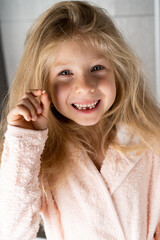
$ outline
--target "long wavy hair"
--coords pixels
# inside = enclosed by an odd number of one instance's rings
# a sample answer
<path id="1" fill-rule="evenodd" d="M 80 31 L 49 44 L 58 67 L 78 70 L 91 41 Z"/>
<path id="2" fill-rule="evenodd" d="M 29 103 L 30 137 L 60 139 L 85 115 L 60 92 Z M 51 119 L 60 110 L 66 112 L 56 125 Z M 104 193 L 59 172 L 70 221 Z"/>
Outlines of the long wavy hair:
<path id="1" fill-rule="evenodd" d="M 48 123 L 48 138 L 41 159 L 41 167 L 39 177 L 41 190 L 45 192 L 48 188 L 54 190 L 63 180 L 68 172 L 68 166 L 73 166 L 73 159 L 77 151 L 74 150 L 72 155 L 70 149 L 76 149 L 86 151 L 89 156 L 94 159 L 100 150 L 105 154 L 109 145 L 117 149 L 126 154 L 131 154 L 134 150 L 138 155 L 148 148 L 160 155 L 160 150 L 159 146 L 160 140 L 160 110 L 155 98 L 147 85 L 140 61 L 126 42 L 121 34 L 109 16 L 106 10 L 85 1 L 63 1 L 54 5 L 40 16 L 33 24 L 29 30 L 25 41 L 23 54 L 18 67 L 12 84 L 3 102 L 2 115 L 0 129 L 0 143 L 1 155 L 3 150 L 4 134 L 7 129 L 7 115 L 12 108 L 17 104 L 28 89 L 35 89 L 42 88 L 46 90 L 51 101 L 49 85 L 49 73 L 56 49 L 67 41 L 81 39 L 84 43 L 89 40 L 92 45 L 109 59 L 113 67 L 115 77 L 117 93 L 115 101 L 111 107 L 97 124 L 93 126 L 81 126 L 63 116 L 51 105 Z M 135 135 L 139 138 L 139 142 L 126 145 L 118 141 L 116 136 L 117 132 L 117 124 L 123 124 Z"/>

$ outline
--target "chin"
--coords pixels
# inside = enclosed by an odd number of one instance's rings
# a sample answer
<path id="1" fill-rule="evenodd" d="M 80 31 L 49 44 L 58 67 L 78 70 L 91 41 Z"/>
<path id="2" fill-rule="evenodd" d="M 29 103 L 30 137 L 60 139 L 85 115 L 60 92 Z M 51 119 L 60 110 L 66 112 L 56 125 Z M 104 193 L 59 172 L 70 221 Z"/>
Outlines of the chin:
<path id="1" fill-rule="evenodd" d="M 96 119 L 93 120 L 89 120 L 87 121 L 88 120 L 84 121 L 77 120 L 77 121 L 75 120 L 73 121 L 80 125 L 83 126 L 93 126 L 97 124 L 99 122 L 94 120 Z"/>

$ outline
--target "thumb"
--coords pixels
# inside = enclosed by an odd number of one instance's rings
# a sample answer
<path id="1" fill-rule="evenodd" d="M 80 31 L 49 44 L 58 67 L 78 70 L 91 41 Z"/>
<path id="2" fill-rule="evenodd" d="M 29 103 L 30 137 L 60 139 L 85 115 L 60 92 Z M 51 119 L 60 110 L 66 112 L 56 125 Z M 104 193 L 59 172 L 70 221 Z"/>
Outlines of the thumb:
<path id="1" fill-rule="evenodd" d="M 45 90 L 42 92 L 41 99 L 41 106 L 43 110 L 43 115 L 46 117 L 48 117 L 48 115 L 50 107 L 51 102 L 50 101 L 48 97 L 48 95 L 46 91 Z"/>

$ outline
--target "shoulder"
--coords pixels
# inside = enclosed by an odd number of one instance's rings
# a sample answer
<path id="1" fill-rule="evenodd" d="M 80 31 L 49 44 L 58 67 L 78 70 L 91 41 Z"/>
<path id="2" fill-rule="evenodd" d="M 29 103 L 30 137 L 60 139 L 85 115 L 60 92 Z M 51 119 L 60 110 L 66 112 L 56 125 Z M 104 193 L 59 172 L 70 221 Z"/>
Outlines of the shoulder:
<path id="1" fill-rule="evenodd" d="M 123 124 L 117 123 L 119 124 L 116 124 L 117 133 L 116 134 L 117 141 L 118 143 L 124 145 L 122 146 L 126 146 L 131 143 L 135 144 L 134 143 L 138 144 L 140 141 L 138 136 L 131 132 L 131 129 L 130 131 L 129 127 L 124 124 Z M 155 152 L 148 148 L 147 148 L 137 157 L 139 158 L 143 158 L 148 159 L 153 162 L 158 164 L 160 161 L 160 155 L 159 155 Z M 133 155 L 130 157 L 133 157 L 134 159 L 135 155 L 133 151 Z"/>
<path id="2" fill-rule="evenodd" d="M 139 142 L 139 138 L 134 134 L 132 133 L 127 125 L 121 123 L 117 123 L 116 126 L 116 137 L 119 143 L 122 144 L 126 145 L 130 143 L 131 142 L 137 143 Z"/>

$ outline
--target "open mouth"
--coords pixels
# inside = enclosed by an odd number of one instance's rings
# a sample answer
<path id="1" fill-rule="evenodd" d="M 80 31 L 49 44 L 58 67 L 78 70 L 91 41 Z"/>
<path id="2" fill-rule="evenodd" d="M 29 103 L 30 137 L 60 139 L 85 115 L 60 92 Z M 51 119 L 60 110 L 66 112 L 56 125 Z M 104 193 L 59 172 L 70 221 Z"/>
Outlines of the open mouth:
<path id="1" fill-rule="evenodd" d="M 75 109 L 83 111 L 87 111 L 97 108 L 100 102 L 100 100 L 98 100 L 96 101 L 91 104 L 86 105 L 78 104 L 72 104 L 72 105 Z"/>

